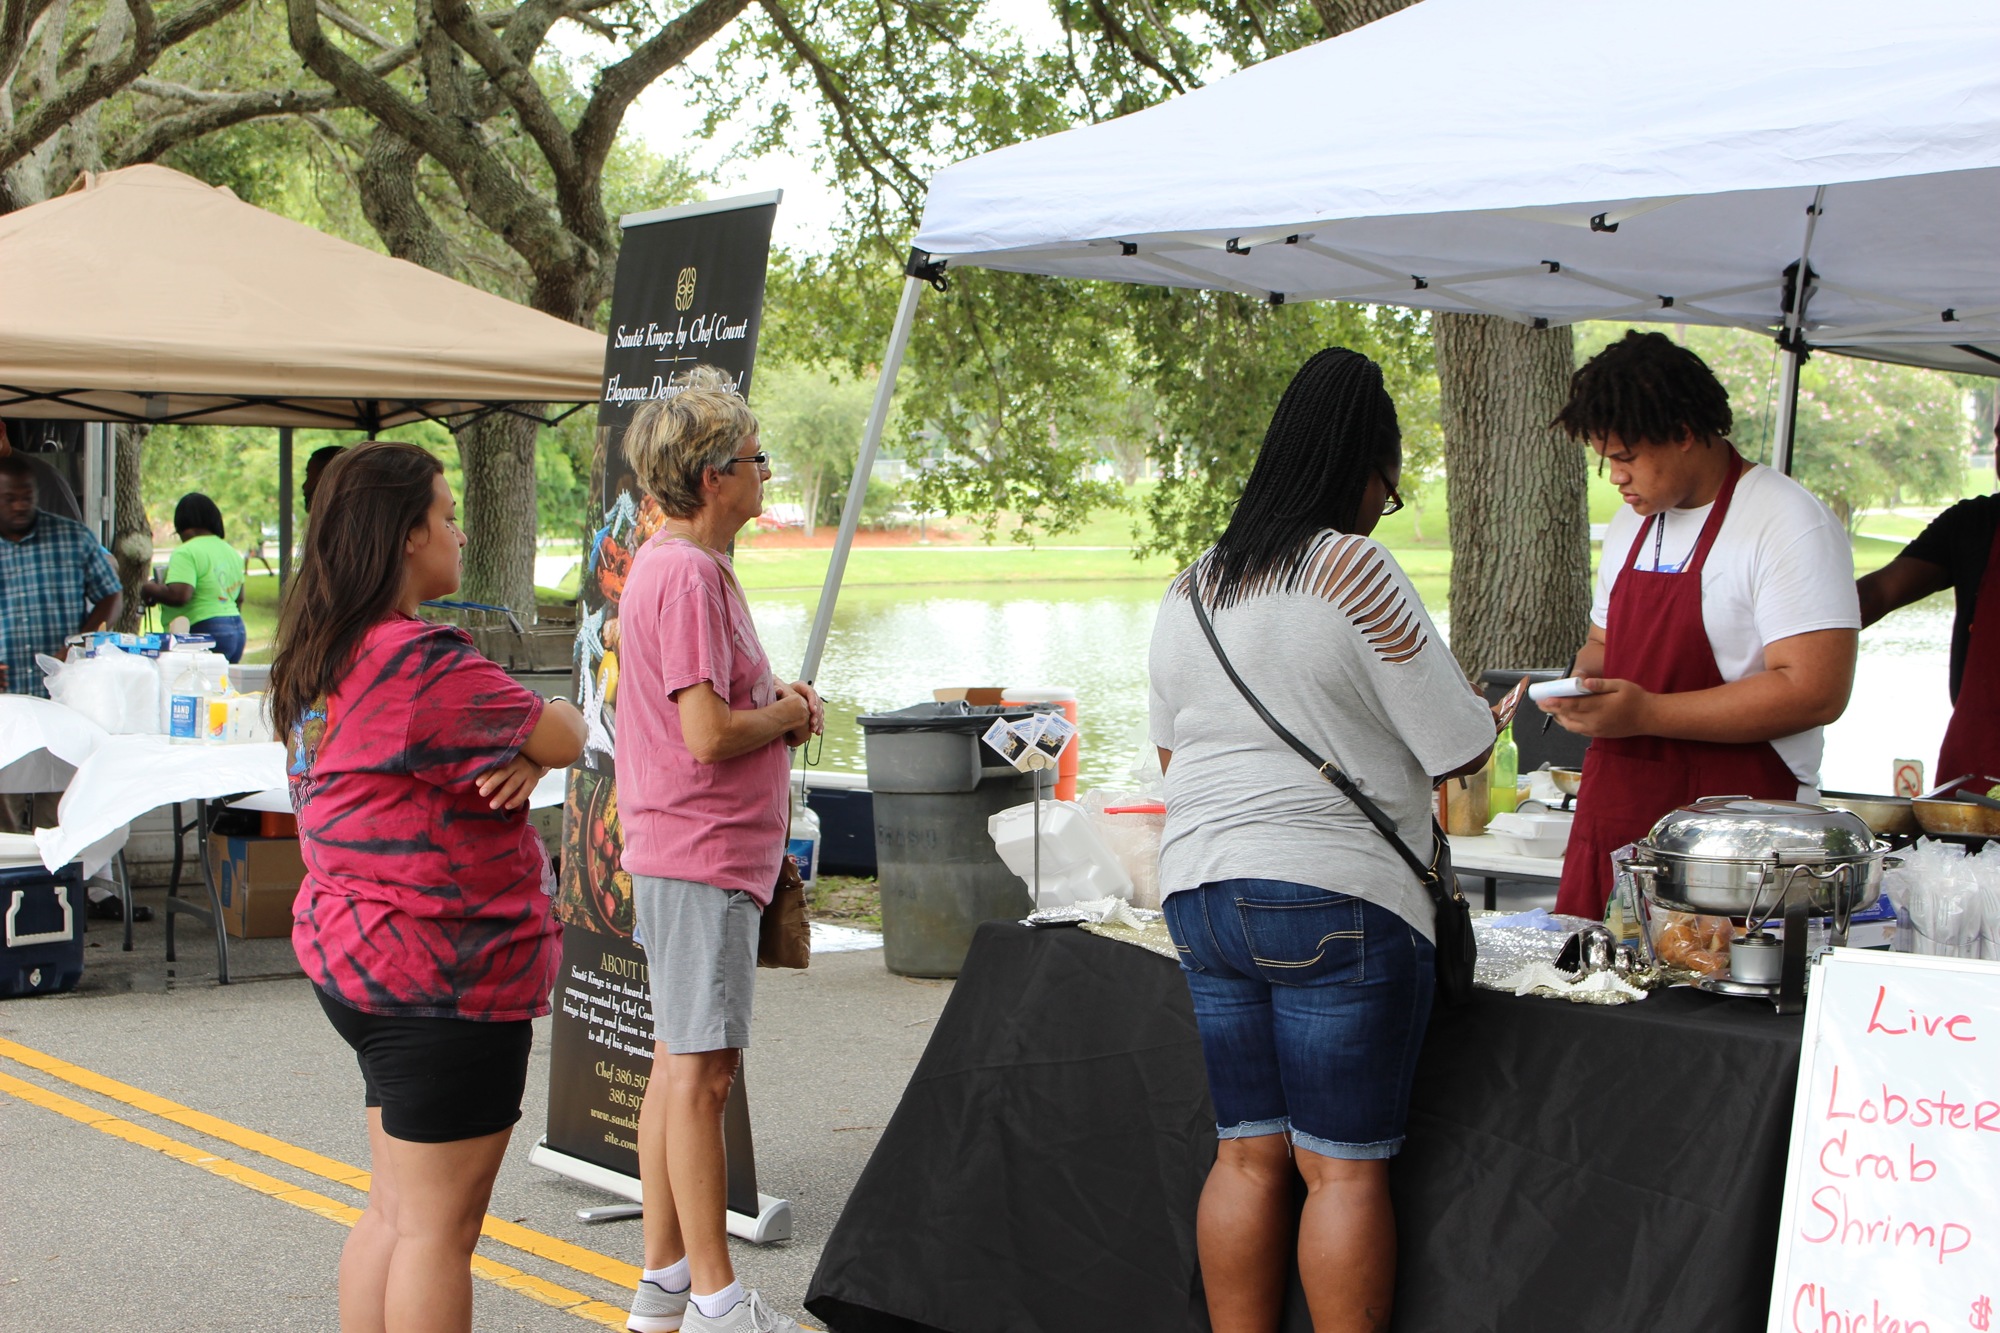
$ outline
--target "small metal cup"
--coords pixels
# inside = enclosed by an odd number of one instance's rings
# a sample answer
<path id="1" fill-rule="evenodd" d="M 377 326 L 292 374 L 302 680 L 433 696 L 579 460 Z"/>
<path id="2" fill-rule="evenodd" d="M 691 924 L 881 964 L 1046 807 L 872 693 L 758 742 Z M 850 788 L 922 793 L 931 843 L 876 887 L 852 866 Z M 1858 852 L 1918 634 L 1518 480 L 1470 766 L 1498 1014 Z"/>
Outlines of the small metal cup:
<path id="1" fill-rule="evenodd" d="M 1733 939 L 1730 945 L 1730 978 L 1736 982 L 1753 985 L 1778 985 L 1782 979 L 1783 965 L 1783 940 L 1759 929 Z"/>

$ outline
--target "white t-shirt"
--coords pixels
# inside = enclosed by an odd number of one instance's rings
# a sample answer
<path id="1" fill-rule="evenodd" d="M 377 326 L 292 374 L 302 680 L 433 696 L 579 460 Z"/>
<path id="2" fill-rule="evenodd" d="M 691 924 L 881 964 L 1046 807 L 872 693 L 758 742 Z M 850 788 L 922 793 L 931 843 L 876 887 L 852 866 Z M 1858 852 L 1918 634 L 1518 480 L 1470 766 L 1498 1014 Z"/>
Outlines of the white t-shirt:
<path id="1" fill-rule="evenodd" d="M 1764 646 L 1806 632 L 1861 627 L 1851 543 L 1844 528 L 1824 504 L 1794 480 L 1762 465 L 1750 465 L 1743 474 L 1702 572 L 1703 623 L 1722 679 L 1728 683 L 1765 669 Z M 1635 567 L 1655 570 L 1655 540 L 1659 547 L 1657 569 L 1671 572 L 1687 565 L 1712 506 L 1666 511 L 1664 532 L 1648 531 Z M 1605 535 L 1591 616 L 1597 627 L 1606 626 L 1611 589 L 1646 521 L 1628 506 L 1620 506 Z M 1802 799 L 1816 796 L 1824 744 L 1822 727 L 1772 741 L 1774 748 L 1799 779 Z"/>
<path id="2" fill-rule="evenodd" d="M 1432 624 L 1407 577 L 1384 548 L 1366 537 L 1319 533 L 1293 591 L 1266 586 L 1210 616 L 1236 670 L 1274 716 L 1305 744 L 1337 764 L 1392 817 L 1411 852 L 1427 860 L 1431 850 L 1432 777 L 1468 763 L 1494 741 L 1492 718 Z M 1223 674 L 1178 578 L 1163 600 L 1150 647 L 1150 737 L 1173 755 L 1165 780 L 1167 815 L 1160 856 L 1160 883 L 1165 895 L 1235 877 L 1276 879 L 1347 893 L 1394 911 L 1427 938 L 1433 935 L 1434 904 L 1414 874 L 1366 817 L 1266 726 Z"/>

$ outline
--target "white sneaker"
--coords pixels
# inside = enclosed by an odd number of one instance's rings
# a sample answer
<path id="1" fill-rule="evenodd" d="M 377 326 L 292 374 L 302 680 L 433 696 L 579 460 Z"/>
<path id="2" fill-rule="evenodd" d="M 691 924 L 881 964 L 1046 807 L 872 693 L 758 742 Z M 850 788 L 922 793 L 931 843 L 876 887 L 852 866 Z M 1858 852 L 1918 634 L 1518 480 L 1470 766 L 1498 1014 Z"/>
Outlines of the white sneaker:
<path id="1" fill-rule="evenodd" d="M 659 1284 L 643 1279 L 638 1283 L 631 1305 L 627 1325 L 628 1333 L 672 1333 L 683 1328 L 685 1315 L 690 1305 L 690 1288 L 673 1293 Z"/>
<path id="2" fill-rule="evenodd" d="M 756 1290 L 749 1290 L 744 1299 L 722 1315 L 712 1318 L 703 1314 L 697 1305 L 689 1303 L 681 1328 L 682 1333 L 818 1333 L 796 1321 L 769 1308 Z"/>

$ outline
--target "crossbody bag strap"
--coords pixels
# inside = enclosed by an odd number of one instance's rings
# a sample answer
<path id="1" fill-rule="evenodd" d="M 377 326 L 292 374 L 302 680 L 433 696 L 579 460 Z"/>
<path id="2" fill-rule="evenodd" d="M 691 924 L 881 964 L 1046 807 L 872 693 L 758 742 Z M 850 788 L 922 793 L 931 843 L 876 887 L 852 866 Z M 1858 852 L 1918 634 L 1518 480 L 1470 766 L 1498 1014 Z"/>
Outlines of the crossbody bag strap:
<path id="1" fill-rule="evenodd" d="M 1198 575 L 1192 570 L 1189 576 L 1189 595 L 1197 621 L 1224 672 L 1247 703 L 1276 735 L 1310 764 L 1366 816 L 1423 883 L 1436 894 L 1439 890 L 1432 868 L 1415 855 L 1401 837 L 1393 820 L 1334 763 L 1321 757 L 1280 723 L 1259 700 L 1236 671 L 1221 645 L 1201 600 Z"/>

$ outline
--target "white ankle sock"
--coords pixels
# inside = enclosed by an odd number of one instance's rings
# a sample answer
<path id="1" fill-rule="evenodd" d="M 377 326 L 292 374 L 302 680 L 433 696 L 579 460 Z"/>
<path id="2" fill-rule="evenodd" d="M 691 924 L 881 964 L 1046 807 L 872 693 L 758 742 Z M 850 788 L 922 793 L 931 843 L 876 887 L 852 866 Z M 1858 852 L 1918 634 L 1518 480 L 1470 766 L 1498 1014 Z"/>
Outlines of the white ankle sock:
<path id="1" fill-rule="evenodd" d="M 733 1281 L 730 1285 L 716 1293 L 706 1295 L 697 1293 L 691 1295 L 692 1301 L 706 1318 L 719 1318 L 745 1299 L 745 1293 L 740 1281 Z"/>
<path id="2" fill-rule="evenodd" d="M 642 1270 L 642 1280 L 655 1284 L 670 1292 L 688 1291 L 692 1283 L 688 1259 L 684 1257 L 673 1264 L 663 1268 Z"/>

